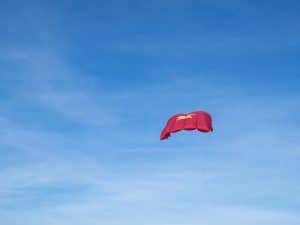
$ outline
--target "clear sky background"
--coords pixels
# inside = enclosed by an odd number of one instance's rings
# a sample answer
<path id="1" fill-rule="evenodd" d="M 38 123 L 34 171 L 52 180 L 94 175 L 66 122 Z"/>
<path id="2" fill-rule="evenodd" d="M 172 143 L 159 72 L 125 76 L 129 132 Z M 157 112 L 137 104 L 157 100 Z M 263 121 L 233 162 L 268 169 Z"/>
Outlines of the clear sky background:
<path id="1" fill-rule="evenodd" d="M 0 225 L 243 225 L 300 225 L 300 114 L 300 4 L 298 0 L 276 1 L 217 0 L 89 1 L 62 0 L 46 1 L 3 1 L 0 8 Z M 195 132 L 174 133 L 167 141 L 158 140 L 161 130 L 170 116 L 176 113 L 186 113 L 201 109 L 210 112 L 214 119 L 214 132 L 210 134 Z"/>

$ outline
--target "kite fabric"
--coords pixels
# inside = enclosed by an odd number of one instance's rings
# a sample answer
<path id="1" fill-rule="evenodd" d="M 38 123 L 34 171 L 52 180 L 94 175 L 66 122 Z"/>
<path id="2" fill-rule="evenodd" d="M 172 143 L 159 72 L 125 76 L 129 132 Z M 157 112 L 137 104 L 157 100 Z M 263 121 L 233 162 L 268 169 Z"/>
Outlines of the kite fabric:
<path id="1" fill-rule="evenodd" d="M 167 122 L 165 127 L 162 131 L 160 136 L 160 140 L 162 140 L 166 139 L 173 133 L 183 130 L 197 130 L 203 132 L 209 132 L 213 131 L 212 122 L 212 118 L 210 114 L 206 112 L 202 111 L 196 111 L 186 114 L 177 114 L 172 116 Z"/>

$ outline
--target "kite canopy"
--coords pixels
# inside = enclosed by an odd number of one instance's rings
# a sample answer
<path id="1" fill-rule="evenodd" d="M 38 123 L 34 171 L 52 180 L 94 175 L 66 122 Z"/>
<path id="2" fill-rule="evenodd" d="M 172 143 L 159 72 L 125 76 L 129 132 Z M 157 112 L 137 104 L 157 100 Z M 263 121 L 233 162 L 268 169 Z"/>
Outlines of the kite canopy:
<path id="1" fill-rule="evenodd" d="M 173 133 L 183 130 L 197 130 L 203 132 L 209 132 L 213 131 L 212 124 L 212 118 L 210 114 L 206 112 L 202 111 L 197 111 L 186 114 L 178 114 L 174 115 L 168 120 L 166 125 L 164 129 L 162 131 L 160 136 L 160 140 L 163 140 L 168 138 L 172 132 Z"/>

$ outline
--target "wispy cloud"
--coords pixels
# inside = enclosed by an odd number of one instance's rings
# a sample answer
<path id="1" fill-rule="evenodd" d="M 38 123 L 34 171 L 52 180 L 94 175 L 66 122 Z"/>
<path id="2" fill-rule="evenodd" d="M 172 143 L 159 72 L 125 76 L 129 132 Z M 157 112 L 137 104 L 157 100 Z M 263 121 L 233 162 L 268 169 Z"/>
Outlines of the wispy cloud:
<path id="1" fill-rule="evenodd" d="M 10 58 L 13 65 L 18 65 L 24 68 L 23 72 L 18 73 L 16 79 L 19 85 L 18 92 L 15 93 L 15 105 L 19 104 L 21 101 L 25 104 L 38 106 L 41 110 L 45 109 L 60 115 L 66 119 L 79 123 L 96 126 L 111 123 L 116 119 L 112 103 L 109 109 L 107 104 L 115 99 L 110 93 L 96 89 L 90 80 L 83 75 L 76 74 L 52 51 L 46 50 L 28 50 L 21 50 L 12 53 Z"/>

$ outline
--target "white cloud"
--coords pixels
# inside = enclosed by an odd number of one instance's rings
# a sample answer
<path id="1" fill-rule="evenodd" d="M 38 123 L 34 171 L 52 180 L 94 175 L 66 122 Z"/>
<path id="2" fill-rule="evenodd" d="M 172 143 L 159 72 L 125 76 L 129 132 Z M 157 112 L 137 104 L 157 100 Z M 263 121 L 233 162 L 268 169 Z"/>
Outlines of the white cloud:
<path id="1" fill-rule="evenodd" d="M 99 91 L 99 88 L 95 89 L 95 85 L 87 76 L 75 74 L 58 55 L 49 49 L 39 50 L 34 50 L 27 49 L 17 52 L 13 51 L 10 57 L 11 61 L 15 64 L 22 67 L 23 71 L 19 73 L 15 78 L 16 79 L 14 96 L 13 100 L 17 106 L 21 102 L 24 104 L 37 106 L 41 109 L 45 109 L 60 115 L 64 118 L 80 124 L 85 124 L 89 126 L 96 126 L 113 123 L 117 120 L 113 102 L 114 98 L 111 94 L 104 91 Z M 12 101 L 8 104 L 12 105 Z"/>

